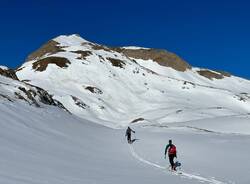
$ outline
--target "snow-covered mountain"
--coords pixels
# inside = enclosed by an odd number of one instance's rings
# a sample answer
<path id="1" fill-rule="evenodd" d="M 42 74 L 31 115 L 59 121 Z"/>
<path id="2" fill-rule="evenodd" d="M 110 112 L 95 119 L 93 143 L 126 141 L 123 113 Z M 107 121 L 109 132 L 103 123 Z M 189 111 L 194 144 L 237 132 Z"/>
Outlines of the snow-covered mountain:
<path id="1" fill-rule="evenodd" d="M 0 183 L 7 184 L 75 184 L 91 183 L 104 184 L 130 183 L 137 184 L 160 184 L 164 183 L 181 184 L 250 184 L 250 161 L 249 157 L 250 131 L 250 82 L 246 80 L 227 73 L 192 67 L 184 60 L 172 53 L 161 50 L 138 47 L 123 47 L 117 48 L 100 45 L 89 42 L 76 35 L 60 36 L 50 41 L 29 56 L 24 64 L 15 71 L 0 65 Z M 168 160 L 164 160 L 164 149 L 169 139 L 172 139 L 177 148 L 178 159 L 182 164 L 181 172 L 171 172 L 168 168 Z M 136 131 L 136 136 L 131 137 L 137 140 L 131 145 L 126 143 L 124 127 L 131 122 L 130 126 Z"/>
<path id="2" fill-rule="evenodd" d="M 72 113 L 82 118 L 86 119 L 112 127 L 119 127 L 126 126 L 131 122 L 143 121 L 146 123 L 161 124 L 194 120 L 242 114 L 246 114 L 250 112 L 250 81 L 234 76 L 228 73 L 206 69 L 192 67 L 185 61 L 176 55 L 167 51 L 162 50 L 137 47 L 109 47 L 93 43 L 85 40 L 78 35 L 64 35 L 55 38 L 49 41 L 36 51 L 28 56 L 26 61 L 16 72 L 19 79 L 33 85 L 38 86 L 48 91 L 54 98 L 60 102 Z"/>

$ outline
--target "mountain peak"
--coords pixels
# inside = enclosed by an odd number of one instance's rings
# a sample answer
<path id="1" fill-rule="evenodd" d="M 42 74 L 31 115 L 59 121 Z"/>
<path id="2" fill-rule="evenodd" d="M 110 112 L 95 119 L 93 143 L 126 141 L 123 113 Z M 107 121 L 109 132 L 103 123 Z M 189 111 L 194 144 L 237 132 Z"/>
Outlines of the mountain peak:
<path id="1" fill-rule="evenodd" d="M 88 42 L 88 41 L 84 39 L 78 34 L 74 34 L 70 35 L 61 35 L 53 39 L 55 41 L 59 43 L 61 47 L 62 46 L 74 46 L 81 45 L 83 43 Z"/>
<path id="2" fill-rule="evenodd" d="M 137 47 L 111 47 L 89 42 L 74 33 L 73 35 L 64 35 L 56 37 L 48 42 L 28 57 L 28 62 L 24 63 L 17 71 L 17 77 L 21 80 L 27 81 L 31 84 L 43 88 L 53 95 L 54 99 L 62 103 L 71 113 L 83 118 L 91 120 L 95 122 L 106 122 L 105 125 L 112 127 L 125 126 L 132 120 L 140 118 L 146 119 L 151 118 L 149 112 L 160 111 L 160 117 L 154 117 L 161 122 L 181 121 L 183 117 L 186 120 L 199 119 L 202 113 L 208 111 L 205 117 L 213 117 L 213 109 L 221 109 L 221 114 L 226 115 L 235 111 L 249 112 L 249 101 L 250 97 L 248 93 L 250 86 L 250 82 L 230 75 L 224 72 L 218 72 L 206 69 L 194 68 L 178 56 L 165 50 Z M 235 104 L 234 108 L 228 111 L 231 107 L 228 101 Z M 170 109 L 170 116 L 166 117 L 166 109 Z M 202 102 L 206 99 L 207 103 Z M 197 109 L 203 109 L 199 112 Z M 192 110 L 192 116 L 189 115 Z"/>
<path id="3" fill-rule="evenodd" d="M 50 40 L 44 44 L 38 49 L 30 54 L 26 59 L 26 62 L 29 61 L 35 60 L 41 58 L 45 56 L 54 54 L 62 51 L 64 52 L 63 48 L 73 46 L 80 46 L 84 43 L 89 43 L 88 41 L 80 37 L 81 36 L 77 34 L 74 34 L 70 35 L 61 35 Z"/>
<path id="4" fill-rule="evenodd" d="M 90 42 L 84 39 L 78 34 L 74 34 L 70 35 L 61 35 L 49 41 L 43 45 L 38 49 L 32 53 L 27 57 L 26 61 L 34 61 L 44 59 L 44 57 L 51 56 L 61 52 L 60 57 L 66 57 L 67 51 L 71 56 L 73 51 L 75 53 L 81 54 L 81 58 L 85 58 L 85 54 L 95 53 L 98 57 L 103 54 L 99 53 L 100 50 L 104 51 L 109 55 L 113 55 L 112 57 L 116 55 L 120 55 L 123 61 L 125 56 L 125 58 L 130 58 L 148 60 L 152 60 L 163 66 L 172 68 L 178 71 L 182 71 L 183 72 L 192 68 L 188 63 L 178 56 L 170 52 L 164 50 L 158 49 L 146 48 L 133 46 L 125 47 L 110 47 Z M 114 52 L 118 52 L 115 55 Z"/>

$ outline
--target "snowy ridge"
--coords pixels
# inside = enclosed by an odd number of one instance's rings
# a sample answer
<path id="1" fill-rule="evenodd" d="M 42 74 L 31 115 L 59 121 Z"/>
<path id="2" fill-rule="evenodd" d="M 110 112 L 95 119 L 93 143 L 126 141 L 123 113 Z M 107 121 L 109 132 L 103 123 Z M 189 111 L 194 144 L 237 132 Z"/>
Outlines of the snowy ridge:
<path id="1" fill-rule="evenodd" d="M 10 78 L 0 75 L 0 103 L 6 103 L 10 102 L 15 104 L 16 103 L 24 103 L 28 104 L 32 106 L 40 107 L 44 107 L 47 105 L 56 106 L 63 110 L 67 111 L 61 103 L 53 99 L 52 96 L 42 89 L 38 87 L 18 81 L 19 80 L 14 80 Z"/>
<path id="2" fill-rule="evenodd" d="M 128 49 L 136 50 L 141 49 L 151 49 L 149 48 L 142 47 L 132 46 L 126 46 L 121 48 Z"/>
<path id="3" fill-rule="evenodd" d="M 8 67 L 0 65 L 0 69 L 6 70 L 10 69 Z"/>
<path id="4" fill-rule="evenodd" d="M 84 43 L 88 42 L 88 41 L 80 37 L 79 35 L 74 34 L 72 35 L 68 35 L 70 36 L 64 35 L 59 36 L 54 39 L 56 42 L 60 43 L 60 46 L 66 46 L 64 47 L 71 46 L 73 45 L 74 46 L 80 45 L 79 46 Z"/>
<path id="5" fill-rule="evenodd" d="M 53 39 L 58 45 L 40 58 L 24 63 L 17 72 L 17 76 L 22 80 L 27 80 L 32 84 L 44 88 L 66 107 L 72 113 L 82 118 L 114 128 L 119 128 L 127 126 L 130 122 L 138 118 L 146 119 L 150 119 L 159 124 L 163 124 L 187 121 L 248 113 L 250 112 L 250 81 L 233 76 L 225 76 L 219 72 L 214 72 L 210 70 L 204 70 L 202 75 L 198 73 L 199 68 L 190 68 L 183 72 L 174 69 L 170 67 L 163 66 L 153 60 L 135 59 L 126 55 L 118 49 L 108 47 L 89 42 L 77 35 L 64 35 Z"/>

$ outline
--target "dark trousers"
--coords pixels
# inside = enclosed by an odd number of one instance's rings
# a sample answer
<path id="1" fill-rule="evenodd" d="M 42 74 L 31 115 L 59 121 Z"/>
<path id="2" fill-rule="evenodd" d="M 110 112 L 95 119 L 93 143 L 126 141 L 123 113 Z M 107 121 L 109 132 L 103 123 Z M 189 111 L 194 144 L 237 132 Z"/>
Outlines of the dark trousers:
<path id="1" fill-rule="evenodd" d="M 168 155 L 169 157 L 169 161 L 171 165 L 172 169 L 175 169 L 174 159 L 175 155 L 174 154 L 170 154 Z"/>
<path id="2" fill-rule="evenodd" d="M 128 143 L 131 143 L 131 134 L 127 134 L 127 139 Z"/>

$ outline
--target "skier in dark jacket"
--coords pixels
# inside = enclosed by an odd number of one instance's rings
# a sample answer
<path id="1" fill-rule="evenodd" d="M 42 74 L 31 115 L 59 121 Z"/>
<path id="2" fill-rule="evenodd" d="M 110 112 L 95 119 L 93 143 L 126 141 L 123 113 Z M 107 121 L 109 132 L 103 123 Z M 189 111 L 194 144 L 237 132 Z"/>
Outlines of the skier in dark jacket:
<path id="1" fill-rule="evenodd" d="M 126 131 L 126 135 L 124 136 L 127 136 L 127 140 L 130 145 L 132 143 L 131 136 L 131 132 L 135 133 L 134 129 L 133 131 L 129 126 Z"/>
<path id="2" fill-rule="evenodd" d="M 165 151 L 165 157 L 164 157 L 166 160 L 166 155 L 168 151 L 168 153 L 169 161 L 171 165 L 171 169 L 174 170 L 176 170 L 176 167 L 174 161 L 175 156 L 177 159 L 177 154 L 176 147 L 173 143 L 172 145 L 172 140 L 169 140 L 169 144 L 166 146 Z"/>

